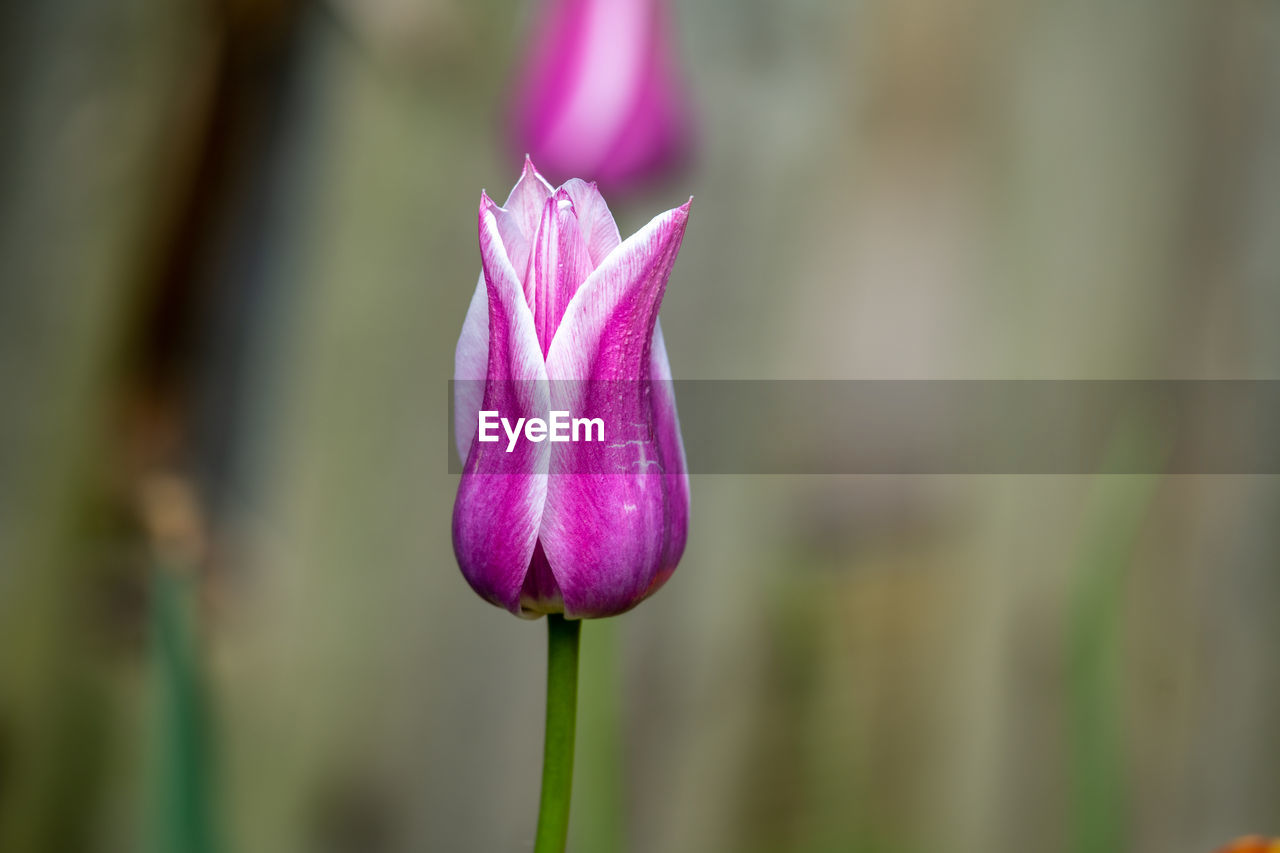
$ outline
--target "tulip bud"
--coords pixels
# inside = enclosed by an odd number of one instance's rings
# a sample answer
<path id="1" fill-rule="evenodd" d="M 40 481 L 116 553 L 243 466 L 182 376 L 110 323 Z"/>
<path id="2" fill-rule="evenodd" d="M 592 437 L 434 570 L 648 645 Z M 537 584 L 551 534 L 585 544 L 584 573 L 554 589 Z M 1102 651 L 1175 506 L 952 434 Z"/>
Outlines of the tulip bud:
<path id="1" fill-rule="evenodd" d="M 478 216 L 482 271 L 457 346 L 455 369 L 455 433 L 464 466 L 453 516 L 453 546 L 463 574 L 478 595 L 523 617 L 560 612 L 571 618 L 608 616 L 627 610 L 655 591 L 672 574 L 684 549 L 688 523 L 689 485 L 665 346 L 656 317 L 684 233 L 689 204 L 664 212 L 624 242 L 596 185 L 575 179 L 554 190 L 527 160 L 522 175 L 502 208 L 483 195 Z"/>
<path id="2" fill-rule="evenodd" d="M 531 50 L 523 69 L 514 112 L 515 141 L 553 175 L 583 175 L 611 189 L 656 176 L 681 159 L 688 145 L 689 130 L 666 27 L 667 21 L 660 0 L 547 0 L 547 12 L 538 19 Z"/>

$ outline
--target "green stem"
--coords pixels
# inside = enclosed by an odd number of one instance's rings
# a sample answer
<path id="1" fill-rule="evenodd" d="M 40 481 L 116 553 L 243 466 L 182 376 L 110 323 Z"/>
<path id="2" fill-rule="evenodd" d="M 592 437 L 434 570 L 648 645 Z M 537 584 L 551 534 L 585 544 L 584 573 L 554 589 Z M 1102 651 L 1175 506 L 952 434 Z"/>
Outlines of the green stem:
<path id="1" fill-rule="evenodd" d="M 573 772 L 580 628 L 580 620 L 567 620 L 560 614 L 549 614 L 548 619 L 548 657 L 546 717 L 543 770 L 535 853 L 562 853 L 566 845 Z"/>
<path id="2" fill-rule="evenodd" d="M 185 853 L 210 853 L 214 850 L 213 827 L 210 810 L 210 775 L 205 697 L 200 668 L 196 618 L 197 583 L 192 565 L 157 564 L 154 571 L 152 617 L 154 651 L 160 703 L 157 732 L 156 822 L 155 851 L 181 850 Z"/>

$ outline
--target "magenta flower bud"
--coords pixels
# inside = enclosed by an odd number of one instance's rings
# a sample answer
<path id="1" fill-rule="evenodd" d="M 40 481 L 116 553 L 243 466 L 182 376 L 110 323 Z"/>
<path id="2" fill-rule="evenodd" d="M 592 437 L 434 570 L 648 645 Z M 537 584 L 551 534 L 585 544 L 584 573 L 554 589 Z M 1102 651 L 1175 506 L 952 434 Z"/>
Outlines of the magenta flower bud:
<path id="1" fill-rule="evenodd" d="M 688 146 L 689 128 L 668 34 L 665 11 L 660 0 L 547 0 L 547 11 L 537 21 L 531 50 L 522 74 L 514 112 L 516 142 L 554 176 L 582 175 L 610 189 L 653 177 L 680 161 Z"/>
<path id="2" fill-rule="evenodd" d="M 575 179 L 554 190 L 527 160 L 522 175 L 502 208 L 482 194 L 478 220 L 482 270 L 457 346 L 455 370 L 455 433 L 464 465 L 453 515 L 453 546 L 463 574 L 478 595 L 523 617 L 562 612 L 569 618 L 602 617 L 626 611 L 659 588 L 673 572 L 684 549 L 688 524 L 689 484 L 666 351 L 658 320 L 659 307 L 685 230 L 689 204 L 662 213 L 624 242 L 596 185 Z M 556 417 L 582 416 L 584 431 L 562 429 L 560 440 L 550 440 Z"/>

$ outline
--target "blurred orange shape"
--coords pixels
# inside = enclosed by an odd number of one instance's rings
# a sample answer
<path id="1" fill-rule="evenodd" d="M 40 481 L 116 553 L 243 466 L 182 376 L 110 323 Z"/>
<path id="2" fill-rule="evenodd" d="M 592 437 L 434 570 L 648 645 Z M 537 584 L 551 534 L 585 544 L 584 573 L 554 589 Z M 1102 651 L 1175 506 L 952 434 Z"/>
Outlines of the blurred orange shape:
<path id="1" fill-rule="evenodd" d="M 1246 836 L 1238 839 L 1219 849 L 1216 853 L 1280 853 L 1280 839 L 1270 839 L 1260 836 Z"/>

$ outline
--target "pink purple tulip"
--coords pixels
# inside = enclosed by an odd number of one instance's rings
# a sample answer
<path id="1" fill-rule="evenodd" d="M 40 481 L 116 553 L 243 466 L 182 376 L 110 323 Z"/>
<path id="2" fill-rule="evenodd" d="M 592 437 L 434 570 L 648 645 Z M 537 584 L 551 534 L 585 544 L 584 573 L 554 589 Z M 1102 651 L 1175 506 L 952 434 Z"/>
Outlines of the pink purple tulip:
<path id="1" fill-rule="evenodd" d="M 612 189 L 657 175 L 680 160 L 688 147 L 689 127 L 667 27 L 665 10 L 660 0 L 548 0 L 543 14 L 538 17 L 531 49 L 517 91 L 514 126 L 516 141 L 552 175 L 582 175 Z"/>
<path id="2" fill-rule="evenodd" d="M 685 231 L 689 203 L 660 214 L 624 242 L 596 185 L 575 179 L 553 189 L 527 159 L 522 175 L 503 207 L 482 194 L 478 221 L 482 271 L 456 348 L 455 431 L 464 466 L 453 516 L 453 544 L 463 574 L 478 595 L 523 617 L 560 612 L 571 618 L 608 616 L 627 610 L 657 590 L 675 570 L 687 538 L 689 487 L 670 370 L 657 314 Z M 601 421 L 602 440 L 594 440 L 589 427 L 580 441 L 549 441 L 511 433 L 510 424 L 553 419 L 556 410 Z M 483 412 L 506 423 L 496 438 L 478 434 Z"/>

